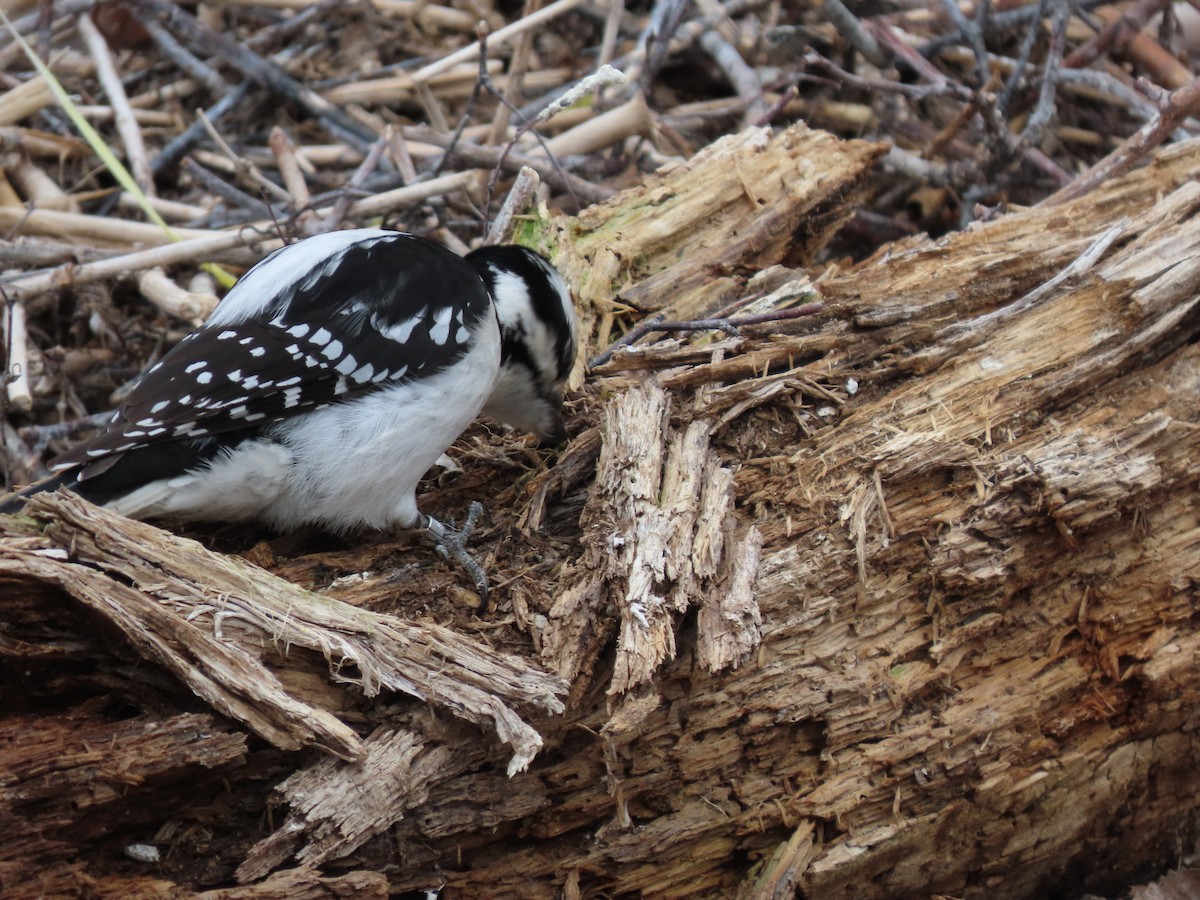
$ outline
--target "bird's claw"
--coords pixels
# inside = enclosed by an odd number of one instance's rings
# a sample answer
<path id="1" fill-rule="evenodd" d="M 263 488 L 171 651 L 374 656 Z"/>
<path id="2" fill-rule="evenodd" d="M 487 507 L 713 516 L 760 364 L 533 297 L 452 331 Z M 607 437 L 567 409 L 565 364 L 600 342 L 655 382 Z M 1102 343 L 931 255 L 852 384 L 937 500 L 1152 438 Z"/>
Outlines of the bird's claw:
<path id="1" fill-rule="evenodd" d="M 487 577 L 483 568 L 466 549 L 466 544 L 473 532 L 483 511 L 483 505 L 477 501 L 472 501 L 468 508 L 468 514 L 461 529 L 456 527 L 454 520 L 449 520 L 448 526 L 429 516 L 424 516 L 424 531 L 433 542 L 438 553 L 448 560 L 453 559 L 470 575 L 481 598 L 481 610 L 487 607 L 489 591 Z"/>

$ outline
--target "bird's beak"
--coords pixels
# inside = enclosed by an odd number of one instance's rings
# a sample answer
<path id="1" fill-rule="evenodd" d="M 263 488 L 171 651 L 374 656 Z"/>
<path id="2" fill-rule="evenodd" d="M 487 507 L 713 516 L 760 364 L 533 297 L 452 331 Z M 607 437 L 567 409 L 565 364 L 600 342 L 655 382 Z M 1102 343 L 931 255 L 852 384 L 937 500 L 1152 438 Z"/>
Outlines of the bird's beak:
<path id="1" fill-rule="evenodd" d="M 556 447 L 566 443 L 567 437 L 563 419 L 563 412 L 561 404 L 557 404 L 551 408 L 546 427 L 538 436 L 540 445 L 547 447 Z"/>

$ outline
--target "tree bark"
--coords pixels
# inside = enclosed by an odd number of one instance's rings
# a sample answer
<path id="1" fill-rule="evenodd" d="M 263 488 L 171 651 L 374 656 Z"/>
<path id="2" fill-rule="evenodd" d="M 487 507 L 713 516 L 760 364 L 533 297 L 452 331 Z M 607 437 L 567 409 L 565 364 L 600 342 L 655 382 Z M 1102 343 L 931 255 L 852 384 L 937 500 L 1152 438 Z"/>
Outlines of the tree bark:
<path id="1" fill-rule="evenodd" d="M 445 887 L 443 896 L 1004 897 L 1112 892 L 1175 861 L 1200 835 L 1194 773 L 1200 758 L 1200 498 L 1200 225 L 1200 141 L 1165 149 L 1147 166 L 1076 201 L 1011 213 L 940 240 L 902 241 L 860 264 L 798 269 L 850 212 L 880 149 L 795 128 L 773 139 L 752 131 L 578 217 L 530 223 L 526 239 L 555 250 L 578 292 L 594 348 L 621 322 L 655 310 L 688 319 L 758 294 L 738 315 L 823 304 L 816 316 L 639 342 L 597 368 L 574 407 L 570 445 L 512 485 L 511 469 L 529 453 L 513 437 L 470 435 L 464 475 L 429 498 L 489 496 L 495 525 L 482 536 L 502 605 L 479 621 L 458 613 L 459 649 L 428 658 L 452 634 L 419 618 L 444 570 L 398 580 L 376 574 L 393 543 L 291 556 L 275 542 L 245 555 L 299 585 L 59 496 L 8 522 L 0 553 L 0 672 L 21 698 L 0 723 L 0 886 L 13 898 L 84 887 L 102 895 L 326 896 Z M 367 663 L 417 674 L 370 698 Z M 163 852 L 154 868 L 122 854 L 142 842 Z M 49 779 L 29 761 L 48 758 L 66 775 Z M 722 212 L 707 227 L 697 193 Z M 126 614 L 138 602 L 159 610 L 142 618 Z"/>

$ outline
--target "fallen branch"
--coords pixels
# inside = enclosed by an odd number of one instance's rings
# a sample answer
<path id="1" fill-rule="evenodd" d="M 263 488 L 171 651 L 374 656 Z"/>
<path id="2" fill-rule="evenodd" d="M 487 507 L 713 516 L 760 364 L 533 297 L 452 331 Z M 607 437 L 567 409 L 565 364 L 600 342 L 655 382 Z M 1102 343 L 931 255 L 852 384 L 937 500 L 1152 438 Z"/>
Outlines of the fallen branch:
<path id="1" fill-rule="evenodd" d="M 78 266 L 62 266 L 48 272 L 14 278 L 0 283 L 16 299 L 21 300 L 64 285 L 94 282 L 107 278 L 123 276 L 142 269 L 210 259 L 221 260 L 221 252 L 243 247 L 253 247 L 258 258 L 283 244 L 280 238 L 268 236 L 273 229 L 273 222 L 261 221 L 241 228 L 236 232 L 203 232 L 180 230 L 178 234 L 199 236 L 149 250 L 139 251 Z M 469 187 L 475 177 L 474 172 L 463 172 L 374 195 L 351 203 L 349 213 L 358 216 L 380 215 L 419 201 Z M 84 229 L 96 226 L 106 229 L 116 221 L 84 216 L 68 219 L 60 218 L 67 215 L 36 211 L 24 217 L 8 208 L 0 207 L 0 228 L 20 223 L 23 227 L 43 229 L 48 233 L 62 233 L 59 223 L 68 222 Z M 119 222 L 121 229 L 135 229 L 143 239 L 167 240 L 157 228 L 139 223 Z M 329 214 L 330 208 L 316 210 L 319 217 Z"/>
<path id="2" fill-rule="evenodd" d="M 84 13 L 76 19 L 76 25 L 86 44 L 96 66 L 97 77 L 111 105 L 117 129 L 122 141 L 130 171 L 141 190 L 149 197 L 155 194 L 154 181 L 140 127 L 135 117 L 106 41 L 94 24 L 89 14 Z"/>
<path id="3" fill-rule="evenodd" d="M 1041 202 L 1042 206 L 1055 206 L 1087 194 L 1101 184 L 1130 170 L 1152 150 L 1173 134 L 1185 120 L 1200 110 L 1200 79 L 1193 79 L 1190 83 L 1172 93 L 1156 117 L 1147 123 L 1109 155 L 1055 193 Z"/>
<path id="4" fill-rule="evenodd" d="M 735 337 L 741 328 L 816 315 L 825 309 L 824 303 L 816 302 L 792 308 L 782 308 L 757 314 L 724 318 L 710 318 L 685 321 L 666 321 L 660 316 L 649 317 L 631 329 L 607 349 L 588 361 L 588 369 L 597 369 L 609 362 L 617 351 L 628 347 L 646 335 L 655 332 L 684 332 L 718 330 Z"/>

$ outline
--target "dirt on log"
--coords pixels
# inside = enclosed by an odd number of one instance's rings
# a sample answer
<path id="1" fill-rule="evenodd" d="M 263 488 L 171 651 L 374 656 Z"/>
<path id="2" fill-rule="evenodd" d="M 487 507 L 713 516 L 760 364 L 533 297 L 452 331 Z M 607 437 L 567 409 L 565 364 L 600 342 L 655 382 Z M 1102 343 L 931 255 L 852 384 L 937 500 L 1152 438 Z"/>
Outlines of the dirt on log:
<path id="1" fill-rule="evenodd" d="M 513 483 L 530 458 L 501 436 L 469 435 L 459 480 L 428 490 L 437 505 L 484 496 L 495 520 L 476 546 L 491 563 L 499 606 L 476 620 L 463 612 L 430 622 L 455 574 L 394 541 L 306 555 L 269 542 L 234 557 L 57 495 L 6 521 L 0 549 L 0 669 L 14 703 L 0 722 L 0 879 L 6 898 L 50 895 L 258 897 L 374 896 L 443 886 L 442 896 L 1034 897 L 1110 891 L 1171 862 L 1197 839 L 1200 528 L 1200 226 L 1200 141 L 1184 142 L 1079 200 L 1008 213 L 941 240 L 907 239 L 858 264 L 806 270 L 812 253 L 847 216 L 880 148 L 794 127 L 775 137 L 752 129 L 572 219 L 533 219 L 523 238 L 552 252 L 576 288 L 594 353 L 620 315 L 716 316 L 739 327 L 643 338 L 596 363 L 573 401 L 570 444 Z M 395 570 L 396 553 L 421 556 L 418 572 Z"/>

